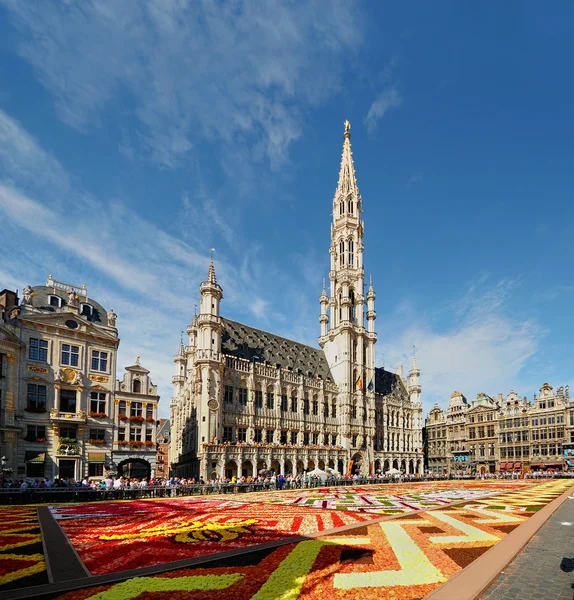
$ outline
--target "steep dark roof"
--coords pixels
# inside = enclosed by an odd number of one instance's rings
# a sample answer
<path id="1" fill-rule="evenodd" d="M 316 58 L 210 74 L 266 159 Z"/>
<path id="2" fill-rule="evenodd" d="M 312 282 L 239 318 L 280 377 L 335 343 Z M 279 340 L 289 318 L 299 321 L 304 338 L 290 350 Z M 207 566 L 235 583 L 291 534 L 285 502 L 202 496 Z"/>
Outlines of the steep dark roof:
<path id="1" fill-rule="evenodd" d="M 156 439 L 162 437 L 163 437 L 168 440 L 170 439 L 171 430 L 170 425 L 170 421 L 167 419 L 160 424 L 157 430 L 156 435 Z"/>
<path id="2" fill-rule="evenodd" d="M 44 286 L 33 286 L 32 288 L 35 293 L 32 299 L 32 307 L 48 312 L 56 312 L 54 307 L 49 305 L 49 295 L 56 295 L 62 299 L 62 308 L 66 307 L 68 298 L 67 294 L 62 290 Z M 80 303 L 90 304 L 93 308 L 93 313 L 91 316 L 81 315 L 87 320 L 96 323 L 107 325 L 107 311 L 97 302 L 90 298 L 86 299 L 80 296 Z"/>
<path id="3" fill-rule="evenodd" d="M 397 386 L 400 391 L 405 390 L 400 377 L 398 374 L 387 371 L 384 368 L 380 367 L 375 369 L 375 393 L 383 395 L 387 395 L 392 393 Z"/>
<path id="4" fill-rule="evenodd" d="M 290 367 L 296 372 L 300 369 L 305 376 L 310 372 L 314 376 L 319 375 L 325 379 L 332 378 L 323 350 L 311 347 L 228 319 L 222 318 L 224 329 L 222 336 L 222 352 L 238 357 L 259 362 L 267 362 L 274 366 L 279 363 L 284 369 Z"/>

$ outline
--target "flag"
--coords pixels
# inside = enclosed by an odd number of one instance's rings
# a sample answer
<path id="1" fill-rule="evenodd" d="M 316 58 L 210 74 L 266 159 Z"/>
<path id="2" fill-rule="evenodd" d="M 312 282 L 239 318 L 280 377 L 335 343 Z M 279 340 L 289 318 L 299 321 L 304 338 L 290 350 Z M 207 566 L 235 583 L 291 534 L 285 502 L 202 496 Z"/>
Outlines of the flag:
<path id="1" fill-rule="evenodd" d="M 371 392 L 375 389 L 374 388 L 373 380 L 371 379 L 368 385 L 367 389 L 370 393 Z"/>
<path id="2" fill-rule="evenodd" d="M 363 389 L 362 381 L 361 376 L 360 374 L 356 382 L 356 387 L 360 390 L 362 391 Z"/>
<path id="3" fill-rule="evenodd" d="M 354 462 L 353 460 L 350 460 L 348 466 L 347 474 L 348 476 L 352 475 L 352 470 Z"/>

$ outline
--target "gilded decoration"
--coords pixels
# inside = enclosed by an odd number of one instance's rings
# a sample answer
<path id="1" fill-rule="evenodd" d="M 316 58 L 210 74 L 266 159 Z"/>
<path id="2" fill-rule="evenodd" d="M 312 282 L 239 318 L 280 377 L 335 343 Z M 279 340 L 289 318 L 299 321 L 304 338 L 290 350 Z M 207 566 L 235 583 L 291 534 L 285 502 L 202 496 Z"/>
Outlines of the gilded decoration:
<path id="1" fill-rule="evenodd" d="M 76 379 L 76 372 L 74 369 L 70 368 L 63 368 L 61 369 L 60 370 L 60 379 L 68 383 L 73 383 Z"/>
<path id="2" fill-rule="evenodd" d="M 14 409 L 14 396 L 13 392 L 8 391 L 7 393 L 6 391 L 6 401 L 5 408 L 8 409 Z"/>
<path id="3" fill-rule="evenodd" d="M 49 373 L 49 369 L 47 367 L 43 367 L 34 365 L 27 365 L 26 369 L 28 372 L 44 374 L 48 374 Z"/>
<path id="4" fill-rule="evenodd" d="M 109 378 L 105 376 L 99 375 L 90 374 L 89 377 L 90 381 L 98 382 L 103 383 L 107 383 L 109 380 Z"/>
<path id="5" fill-rule="evenodd" d="M 13 363 L 15 363 L 17 359 L 16 355 L 11 354 L 7 354 L 7 358 L 8 362 Z"/>

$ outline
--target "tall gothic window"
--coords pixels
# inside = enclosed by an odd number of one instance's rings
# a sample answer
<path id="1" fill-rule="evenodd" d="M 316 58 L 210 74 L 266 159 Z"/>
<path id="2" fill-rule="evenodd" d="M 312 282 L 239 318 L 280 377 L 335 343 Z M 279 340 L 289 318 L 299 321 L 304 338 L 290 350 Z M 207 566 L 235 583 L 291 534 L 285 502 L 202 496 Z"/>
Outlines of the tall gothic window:
<path id="1" fill-rule="evenodd" d="M 348 264 L 351 266 L 355 265 L 354 264 L 354 241 L 349 239 L 348 244 Z"/>
<path id="2" fill-rule="evenodd" d="M 355 316 L 355 294 L 353 290 L 350 290 L 349 297 L 350 295 L 351 309 L 351 320 L 353 320 L 354 322 Z M 353 242 L 348 242 L 351 243 Z"/>
<path id="3" fill-rule="evenodd" d="M 339 244 L 339 258 L 340 266 L 344 266 L 345 262 L 345 243 L 346 242 L 342 241 Z"/>
<path id="4" fill-rule="evenodd" d="M 339 206 L 340 215 L 343 215 L 344 213 L 344 201 L 340 201 Z"/>

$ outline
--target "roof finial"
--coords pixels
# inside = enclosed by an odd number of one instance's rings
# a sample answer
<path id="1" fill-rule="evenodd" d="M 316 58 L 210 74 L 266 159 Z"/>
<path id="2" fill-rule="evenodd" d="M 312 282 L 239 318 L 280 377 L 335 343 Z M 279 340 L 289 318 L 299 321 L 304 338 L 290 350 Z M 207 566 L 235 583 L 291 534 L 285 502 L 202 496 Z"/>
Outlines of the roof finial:
<path id="1" fill-rule="evenodd" d="M 345 131 L 345 137 L 350 137 L 350 133 L 351 125 L 349 121 L 347 120 L 346 119 L 344 123 Z"/>
<path id="2" fill-rule="evenodd" d="M 178 353 L 181 356 L 185 355 L 184 354 L 183 334 L 183 329 L 180 334 L 180 344 L 179 346 Z"/>
<path id="3" fill-rule="evenodd" d="M 140 355 L 136 355 L 136 365 L 140 365 Z"/>
<path id="4" fill-rule="evenodd" d="M 217 283 L 216 278 L 214 265 L 213 260 L 213 253 L 215 250 L 214 248 L 210 248 L 210 265 L 209 267 L 207 281 L 210 283 L 215 284 Z"/>

